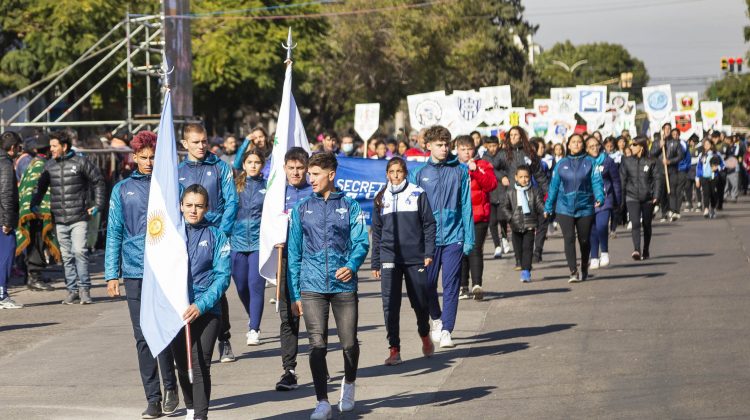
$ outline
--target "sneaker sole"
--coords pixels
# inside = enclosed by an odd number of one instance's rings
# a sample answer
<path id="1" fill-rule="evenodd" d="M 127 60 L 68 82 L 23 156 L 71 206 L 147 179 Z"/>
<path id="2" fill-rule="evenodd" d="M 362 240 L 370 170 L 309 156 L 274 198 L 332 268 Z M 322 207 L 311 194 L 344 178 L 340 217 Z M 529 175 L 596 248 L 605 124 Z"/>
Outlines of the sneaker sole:
<path id="1" fill-rule="evenodd" d="M 260 341 L 254 342 L 249 342 L 249 340 L 246 344 L 248 345 L 246 346 L 258 346 L 260 345 Z"/>
<path id="2" fill-rule="evenodd" d="M 402 364 L 404 362 L 401 360 L 397 360 L 399 361 L 384 362 L 384 365 L 387 366 L 394 366 Z"/>
<path id="3" fill-rule="evenodd" d="M 451 343 L 452 344 L 448 344 L 444 345 L 442 344 L 441 343 L 440 348 L 455 348 L 456 346 L 455 344 Z"/>
<path id="4" fill-rule="evenodd" d="M 220 361 L 220 363 L 228 363 L 235 362 L 236 360 L 236 358 L 221 358 Z"/>

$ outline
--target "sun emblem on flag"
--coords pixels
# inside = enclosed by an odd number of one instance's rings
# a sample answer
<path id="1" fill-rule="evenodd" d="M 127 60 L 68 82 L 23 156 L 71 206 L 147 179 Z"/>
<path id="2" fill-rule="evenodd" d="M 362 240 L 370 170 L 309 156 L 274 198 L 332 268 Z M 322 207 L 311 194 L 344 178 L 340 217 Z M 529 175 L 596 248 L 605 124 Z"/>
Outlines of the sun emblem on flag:
<path id="1" fill-rule="evenodd" d="M 147 239 L 152 246 L 156 244 L 164 237 L 165 231 L 164 212 L 157 210 L 148 215 L 147 230 Z"/>

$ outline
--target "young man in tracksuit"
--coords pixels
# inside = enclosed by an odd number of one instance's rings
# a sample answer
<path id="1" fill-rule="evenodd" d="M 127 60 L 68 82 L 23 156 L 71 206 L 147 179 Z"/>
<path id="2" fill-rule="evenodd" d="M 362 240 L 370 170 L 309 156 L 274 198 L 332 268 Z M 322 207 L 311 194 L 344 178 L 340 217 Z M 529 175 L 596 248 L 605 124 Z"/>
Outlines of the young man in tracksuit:
<path id="1" fill-rule="evenodd" d="M 178 169 L 179 182 L 185 188 L 194 184 L 199 184 L 207 190 L 209 195 L 209 208 L 205 218 L 208 223 L 218 228 L 229 238 L 232 232 L 237 210 L 238 200 L 232 168 L 209 151 L 206 130 L 202 125 L 190 123 L 185 125 L 183 135 L 182 145 L 187 149 L 188 157 L 179 164 Z M 220 357 L 220 362 L 231 362 L 235 360 L 229 340 L 231 336 L 230 330 L 228 301 L 222 294 L 221 301 L 221 329 L 218 337 Z"/>
<path id="2" fill-rule="evenodd" d="M 678 207 L 676 218 L 680 219 L 680 211 L 683 201 L 688 197 L 688 206 L 685 211 L 690 211 L 692 206 L 692 196 L 691 191 L 692 185 L 690 176 L 692 157 L 689 146 L 687 141 L 683 140 L 680 140 L 680 144 L 683 151 L 683 158 L 678 164 L 677 168 L 678 172 L 678 186 L 679 184 Z"/>
<path id="3" fill-rule="evenodd" d="M 341 384 L 341 395 L 338 407 L 341 412 L 353 410 L 355 402 L 355 384 L 359 354 L 359 345 L 357 337 L 358 313 L 357 272 L 365 259 L 369 248 L 369 238 L 364 217 L 357 202 L 334 188 L 334 182 L 337 166 L 335 155 L 330 152 L 322 152 L 312 156 L 309 162 L 308 173 L 314 194 L 300 201 L 291 211 L 288 242 L 288 285 L 293 314 L 304 316 L 311 348 L 309 358 L 317 400 L 317 406 L 310 419 L 331 419 L 331 407 L 328 401 L 326 356 L 328 340 L 328 326 L 329 312 L 333 312 L 339 339 L 343 350 L 345 375 Z"/>
<path id="4" fill-rule="evenodd" d="M 437 125 L 427 129 L 425 133 L 425 141 L 431 153 L 430 160 L 410 174 L 409 181 L 425 190 L 437 224 L 436 249 L 433 263 L 428 268 L 428 279 L 430 283 L 430 294 L 429 299 L 430 315 L 433 321 L 431 338 L 445 348 L 454 347 L 451 335 L 454 328 L 457 314 L 461 267 L 463 255 L 469 255 L 474 246 L 475 239 L 470 190 L 470 180 L 467 166 L 459 163 L 458 159 L 449 152 L 450 133 L 447 128 Z M 437 290 L 437 280 L 442 267 L 443 310 L 441 311 Z"/>
<path id="5" fill-rule="evenodd" d="M 383 364 L 388 365 L 396 365 L 401 363 L 400 350 L 400 312 L 402 296 L 402 279 L 406 284 L 407 295 L 416 315 L 418 333 L 422 341 L 422 350 L 425 357 L 430 357 L 434 351 L 434 345 L 429 336 L 429 311 L 427 302 L 429 291 L 426 269 L 432 263 L 435 247 L 435 220 L 424 190 L 406 181 L 407 169 L 406 162 L 397 156 L 388 162 L 386 169 L 388 184 L 375 197 L 372 218 L 372 242 L 371 267 L 373 271 L 373 277 L 381 279 L 381 291 L 385 323 L 390 354 Z"/>
<path id="6" fill-rule="evenodd" d="M 285 246 L 282 258 L 282 272 L 280 276 L 279 311 L 281 322 L 279 331 L 283 373 L 276 385 L 276 391 L 287 391 L 296 389 L 298 385 L 295 371 L 297 364 L 299 325 L 299 316 L 293 314 L 289 292 L 287 285 L 287 250 Z M 285 163 L 284 168 L 286 175 L 287 183 L 285 199 L 285 211 L 288 215 L 290 210 L 303 199 L 312 195 L 312 187 L 307 183 L 306 176 L 309 154 L 301 147 L 292 147 L 285 155 Z"/>
<path id="7" fill-rule="evenodd" d="M 140 374 L 148 404 L 147 408 L 142 414 L 142 418 L 156 418 L 163 414 L 172 414 L 176 409 L 179 401 L 172 353 L 170 348 L 166 348 L 158 357 L 158 361 L 153 357 L 140 327 L 140 301 L 143 274 L 147 208 L 156 146 L 156 136 L 153 132 L 141 131 L 132 139 L 133 158 L 138 168 L 130 176 L 113 187 L 110 197 L 105 254 L 105 278 L 107 282 L 107 290 L 110 297 L 120 296 L 119 279 L 124 279 L 129 312 L 137 349 Z M 162 395 L 159 378 L 159 369 L 164 382 L 165 394 L 162 407 Z"/>

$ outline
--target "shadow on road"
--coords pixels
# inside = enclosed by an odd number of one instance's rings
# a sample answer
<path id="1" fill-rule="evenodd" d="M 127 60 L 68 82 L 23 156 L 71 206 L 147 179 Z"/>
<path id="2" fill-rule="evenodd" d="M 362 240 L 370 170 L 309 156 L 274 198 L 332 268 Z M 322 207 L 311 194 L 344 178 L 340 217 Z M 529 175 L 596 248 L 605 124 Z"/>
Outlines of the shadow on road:
<path id="1" fill-rule="evenodd" d="M 45 323 L 25 324 L 19 324 L 0 326 L 0 332 L 15 330 L 36 328 L 54 325 L 58 325 L 58 322 L 43 322 Z"/>
<path id="2" fill-rule="evenodd" d="M 561 293 L 570 292 L 572 288 L 552 288 L 550 289 L 533 289 L 517 291 L 499 292 L 484 292 L 484 300 L 506 299 L 510 298 L 543 294 L 552 293 Z"/>

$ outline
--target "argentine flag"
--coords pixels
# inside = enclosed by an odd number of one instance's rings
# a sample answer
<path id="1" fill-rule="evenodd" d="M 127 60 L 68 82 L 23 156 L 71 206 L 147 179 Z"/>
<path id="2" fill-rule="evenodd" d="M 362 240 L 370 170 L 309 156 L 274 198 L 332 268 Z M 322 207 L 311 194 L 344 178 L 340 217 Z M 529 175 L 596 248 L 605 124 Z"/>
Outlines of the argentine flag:
<path id="1" fill-rule="evenodd" d="M 153 356 L 156 357 L 173 339 L 185 324 L 181 316 L 189 306 L 187 281 L 188 273 L 188 258 L 186 246 L 185 225 L 179 208 L 180 196 L 177 165 L 178 165 L 170 92 L 166 91 L 162 111 L 149 194 L 143 280 L 141 293 L 140 326 Z"/>
<path id="2" fill-rule="evenodd" d="M 276 280 L 278 251 L 274 245 L 286 243 L 287 236 L 288 216 L 285 212 L 286 190 L 287 183 L 284 168 L 284 156 L 291 147 L 301 147 L 310 153 L 310 147 L 301 118 L 291 91 L 292 87 L 292 65 L 290 60 L 287 64 L 276 133 L 273 144 L 271 163 L 264 201 L 260 229 L 259 260 L 260 274 L 275 286 Z M 292 48 L 291 27 L 288 34 L 287 46 Z"/>

